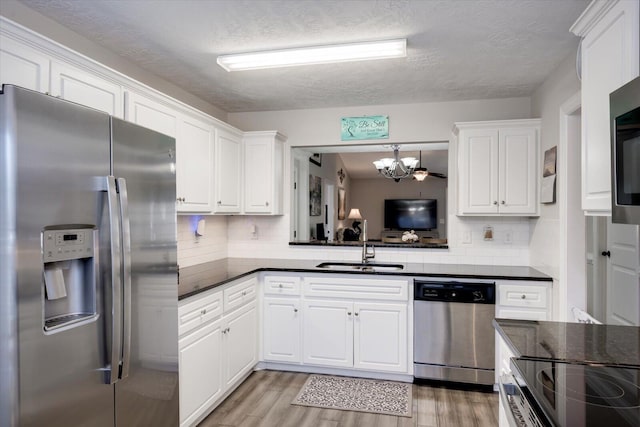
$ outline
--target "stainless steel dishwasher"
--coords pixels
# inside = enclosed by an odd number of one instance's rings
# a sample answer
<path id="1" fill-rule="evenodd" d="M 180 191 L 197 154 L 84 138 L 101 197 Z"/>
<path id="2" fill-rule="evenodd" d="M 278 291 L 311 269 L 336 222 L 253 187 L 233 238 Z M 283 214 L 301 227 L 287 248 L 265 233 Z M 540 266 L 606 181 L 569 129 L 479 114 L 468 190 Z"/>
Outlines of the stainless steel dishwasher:
<path id="1" fill-rule="evenodd" d="M 494 384 L 495 350 L 495 337 L 492 322 L 495 315 L 495 282 L 414 280 L 414 378 L 422 378 L 489 385 Z"/>

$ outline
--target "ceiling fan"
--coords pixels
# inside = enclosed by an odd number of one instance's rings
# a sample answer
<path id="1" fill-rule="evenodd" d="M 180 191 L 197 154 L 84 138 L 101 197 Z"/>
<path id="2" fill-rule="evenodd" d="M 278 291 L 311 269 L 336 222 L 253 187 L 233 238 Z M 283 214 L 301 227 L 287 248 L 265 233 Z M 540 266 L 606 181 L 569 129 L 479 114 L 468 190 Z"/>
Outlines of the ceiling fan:
<path id="1" fill-rule="evenodd" d="M 447 176 L 441 173 L 433 172 L 429 172 L 426 168 L 422 167 L 421 156 L 421 149 L 420 151 L 420 167 L 414 169 L 413 175 L 413 179 L 421 182 L 422 181 L 428 176 L 436 177 L 437 178 L 445 179 L 448 177 Z"/>

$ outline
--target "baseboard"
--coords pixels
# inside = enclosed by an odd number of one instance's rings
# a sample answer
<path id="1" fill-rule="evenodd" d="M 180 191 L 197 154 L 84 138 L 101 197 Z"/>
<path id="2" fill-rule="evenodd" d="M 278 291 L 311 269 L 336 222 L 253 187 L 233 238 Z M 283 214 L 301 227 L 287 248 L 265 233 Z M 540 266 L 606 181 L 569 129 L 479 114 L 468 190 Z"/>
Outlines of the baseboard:
<path id="1" fill-rule="evenodd" d="M 254 370 L 277 370 L 291 372 L 309 373 L 344 376 L 386 380 L 404 382 L 413 382 L 414 378 L 413 375 L 406 374 L 390 373 L 351 369 L 344 369 L 327 367 L 304 365 L 270 362 L 259 362 Z"/>

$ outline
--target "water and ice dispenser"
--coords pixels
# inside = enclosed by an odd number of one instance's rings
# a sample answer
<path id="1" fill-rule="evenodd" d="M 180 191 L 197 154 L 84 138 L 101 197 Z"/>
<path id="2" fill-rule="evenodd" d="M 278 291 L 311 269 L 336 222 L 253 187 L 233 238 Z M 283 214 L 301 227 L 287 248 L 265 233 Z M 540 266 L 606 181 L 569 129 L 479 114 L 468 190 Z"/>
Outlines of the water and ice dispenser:
<path id="1" fill-rule="evenodd" d="M 42 252 L 44 267 L 44 275 L 43 279 L 44 287 L 43 299 L 44 305 L 44 331 L 55 331 L 96 317 L 97 252 L 95 244 L 97 239 L 96 227 L 92 226 L 72 226 L 68 228 L 61 226 L 52 226 L 44 229 L 42 233 Z"/>

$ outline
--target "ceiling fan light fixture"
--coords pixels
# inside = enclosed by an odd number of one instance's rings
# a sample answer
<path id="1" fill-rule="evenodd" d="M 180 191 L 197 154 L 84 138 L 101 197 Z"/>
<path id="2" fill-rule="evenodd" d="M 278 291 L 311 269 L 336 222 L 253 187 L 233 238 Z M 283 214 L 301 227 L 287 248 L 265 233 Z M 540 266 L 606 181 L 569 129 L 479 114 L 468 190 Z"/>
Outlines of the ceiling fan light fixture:
<path id="1" fill-rule="evenodd" d="M 406 39 L 394 39 L 390 40 L 376 41 L 296 48 L 234 54 L 218 56 L 217 63 L 228 72 L 237 71 L 284 67 L 317 64 L 406 57 Z"/>
<path id="2" fill-rule="evenodd" d="M 424 181 L 429 174 L 426 168 L 419 167 L 421 168 L 415 168 L 413 175 L 413 179 L 414 179 L 421 182 Z"/>

